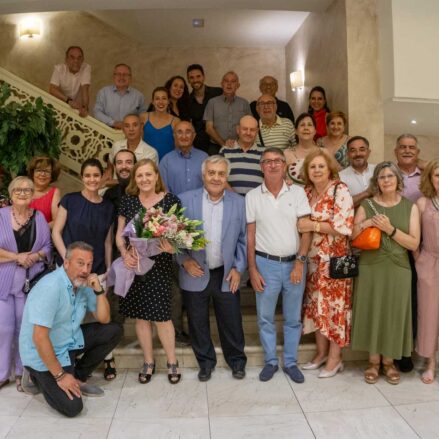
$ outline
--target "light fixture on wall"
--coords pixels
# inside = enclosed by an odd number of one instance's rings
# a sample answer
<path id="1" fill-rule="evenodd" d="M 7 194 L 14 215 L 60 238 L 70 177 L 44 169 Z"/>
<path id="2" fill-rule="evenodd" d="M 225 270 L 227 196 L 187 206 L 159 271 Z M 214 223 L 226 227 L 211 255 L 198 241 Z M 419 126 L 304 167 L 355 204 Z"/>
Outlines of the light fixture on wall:
<path id="1" fill-rule="evenodd" d="M 204 26 L 204 19 L 202 18 L 194 18 L 192 21 L 192 26 L 195 28 L 203 28 Z"/>
<path id="2" fill-rule="evenodd" d="M 24 40 L 29 39 L 37 39 L 41 37 L 42 27 L 41 22 L 38 18 L 32 17 L 28 17 L 19 23 L 19 35 L 20 39 Z"/>
<path id="3" fill-rule="evenodd" d="M 290 75 L 290 82 L 292 91 L 294 91 L 300 89 L 304 87 L 304 75 L 302 70 L 296 70 L 298 71 L 291 72 Z"/>

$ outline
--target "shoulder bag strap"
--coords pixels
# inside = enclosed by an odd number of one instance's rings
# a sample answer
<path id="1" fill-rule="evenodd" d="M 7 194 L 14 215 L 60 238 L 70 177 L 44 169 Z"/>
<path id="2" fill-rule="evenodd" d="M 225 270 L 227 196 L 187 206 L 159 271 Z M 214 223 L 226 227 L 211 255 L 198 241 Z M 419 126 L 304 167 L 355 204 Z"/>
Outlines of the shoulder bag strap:
<path id="1" fill-rule="evenodd" d="M 260 129 L 258 132 L 259 139 L 261 143 L 261 146 L 265 148 L 265 146 L 263 138 Z"/>

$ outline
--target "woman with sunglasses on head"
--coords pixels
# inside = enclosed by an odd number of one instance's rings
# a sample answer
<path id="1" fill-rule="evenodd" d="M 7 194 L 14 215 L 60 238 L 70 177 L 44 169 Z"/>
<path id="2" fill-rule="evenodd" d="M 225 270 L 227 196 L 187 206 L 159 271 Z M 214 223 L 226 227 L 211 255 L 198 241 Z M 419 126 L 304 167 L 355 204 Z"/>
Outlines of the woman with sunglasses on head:
<path id="1" fill-rule="evenodd" d="M 21 380 L 23 369 L 18 350 L 18 339 L 27 290 L 26 284 L 38 274 L 44 270 L 44 261 L 51 258 L 51 250 L 50 229 L 42 213 L 31 208 L 30 205 L 34 191 L 33 181 L 26 177 L 16 177 L 10 184 L 8 189 L 11 202 L 11 206 L 0 209 L 0 346 L 0 388 L 6 385 L 9 381 L 11 364 L 15 364 L 16 389 L 22 393 Z"/>

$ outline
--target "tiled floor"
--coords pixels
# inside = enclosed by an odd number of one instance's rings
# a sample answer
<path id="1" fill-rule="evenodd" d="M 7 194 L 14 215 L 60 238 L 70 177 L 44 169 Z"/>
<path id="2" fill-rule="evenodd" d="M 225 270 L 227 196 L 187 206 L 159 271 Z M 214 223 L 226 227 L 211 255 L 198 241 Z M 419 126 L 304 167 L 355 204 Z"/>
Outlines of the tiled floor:
<path id="1" fill-rule="evenodd" d="M 175 386 L 169 384 L 164 372 L 160 371 L 148 385 L 140 385 L 137 381 L 137 373 L 133 371 L 120 371 L 116 381 L 107 384 L 98 374 L 91 380 L 105 388 L 105 398 L 85 398 L 85 409 L 76 419 L 66 419 L 50 409 L 40 396 L 32 397 L 18 394 L 12 385 L 0 390 L 0 438 L 52 439 L 149 438 L 251 439 L 314 438 L 357 439 L 367 438 L 380 439 L 439 438 L 439 382 L 429 385 L 421 384 L 418 371 L 403 375 L 400 386 L 391 386 L 382 379 L 375 385 L 367 385 L 362 378 L 362 366 L 353 363 L 335 378 L 323 380 L 317 378 L 317 371 L 306 372 L 306 382 L 300 385 L 292 383 L 280 370 L 270 382 L 262 383 L 257 379 L 259 368 L 249 368 L 243 381 L 234 380 L 227 369 L 217 369 L 208 383 L 199 383 L 196 369 L 183 369 L 183 381 Z"/>

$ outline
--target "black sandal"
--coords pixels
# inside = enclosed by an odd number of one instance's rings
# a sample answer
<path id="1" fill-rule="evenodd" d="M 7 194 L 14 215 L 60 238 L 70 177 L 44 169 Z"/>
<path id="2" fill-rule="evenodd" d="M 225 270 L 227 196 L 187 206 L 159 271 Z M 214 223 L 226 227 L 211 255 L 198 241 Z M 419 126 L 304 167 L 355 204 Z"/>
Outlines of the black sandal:
<path id="1" fill-rule="evenodd" d="M 138 376 L 138 380 L 141 384 L 145 384 L 150 382 L 153 374 L 155 373 L 155 364 L 154 362 L 152 363 L 144 363 L 140 372 Z M 151 370 L 151 373 L 148 373 L 148 370 Z"/>
<path id="2" fill-rule="evenodd" d="M 105 367 L 104 372 L 104 379 L 108 381 L 111 381 L 115 379 L 117 375 L 117 371 L 115 367 L 113 367 L 113 365 L 115 366 L 115 362 L 114 357 L 108 360 L 104 360 Z"/>
<path id="3" fill-rule="evenodd" d="M 174 364 L 167 363 L 168 373 L 168 379 L 171 384 L 177 384 L 181 379 L 181 373 L 178 373 L 177 371 L 177 367 L 178 369 L 179 365 L 178 361 Z"/>

